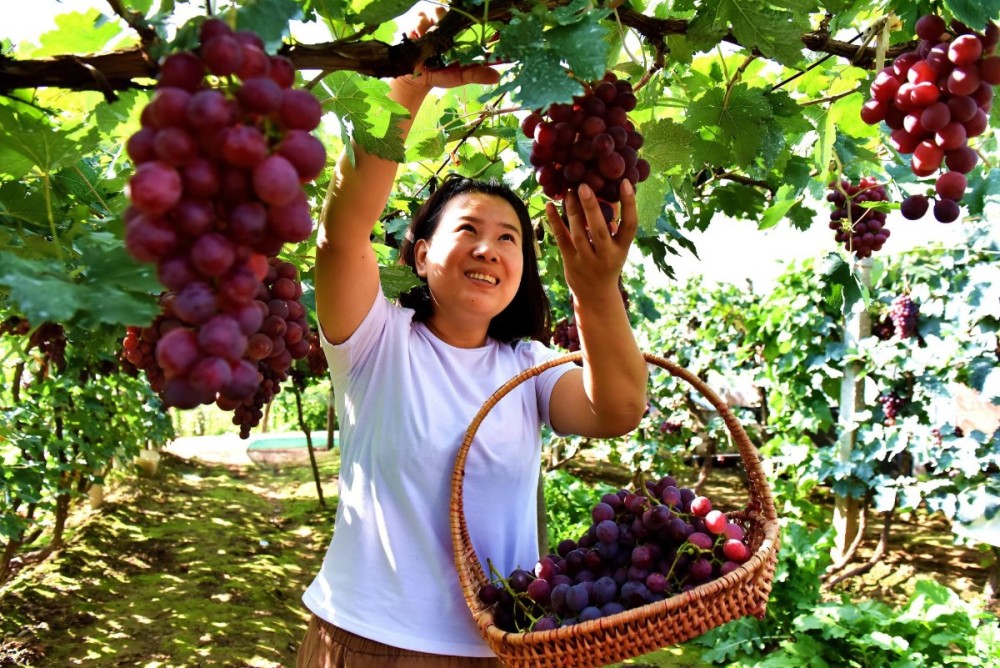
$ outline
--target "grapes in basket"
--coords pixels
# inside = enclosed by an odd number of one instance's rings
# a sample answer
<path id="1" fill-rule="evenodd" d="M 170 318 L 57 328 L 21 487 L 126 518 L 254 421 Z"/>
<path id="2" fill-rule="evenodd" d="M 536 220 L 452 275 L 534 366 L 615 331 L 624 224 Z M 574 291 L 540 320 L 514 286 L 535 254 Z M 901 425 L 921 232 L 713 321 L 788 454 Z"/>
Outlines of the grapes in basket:
<path id="1" fill-rule="evenodd" d="M 592 507 L 592 524 L 578 540 L 564 540 L 554 553 L 542 557 L 531 571 L 519 567 L 504 578 L 490 563 L 491 579 L 479 592 L 480 601 L 493 607 L 495 624 L 505 631 L 518 632 L 549 630 L 605 617 L 670 597 L 722 576 L 738 568 L 751 554 L 742 528 L 713 506 L 710 499 L 678 485 L 674 477 L 666 476 L 658 480 L 641 482 L 635 490 L 622 489 L 605 495 Z"/>

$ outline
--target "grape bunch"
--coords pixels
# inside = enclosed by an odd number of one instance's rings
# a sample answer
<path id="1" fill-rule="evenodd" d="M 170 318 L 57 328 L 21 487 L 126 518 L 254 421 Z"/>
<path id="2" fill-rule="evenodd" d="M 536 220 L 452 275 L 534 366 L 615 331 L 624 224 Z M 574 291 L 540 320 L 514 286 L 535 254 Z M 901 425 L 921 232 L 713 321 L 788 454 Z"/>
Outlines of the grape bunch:
<path id="1" fill-rule="evenodd" d="M 562 540 L 555 552 L 542 557 L 531 570 L 516 568 L 505 578 L 490 563 L 491 579 L 479 592 L 480 601 L 493 607 L 496 626 L 511 632 L 542 631 L 606 617 L 678 594 L 733 571 L 750 558 L 751 552 L 743 526 L 729 521 L 724 513 L 712 507 L 711 499 L 679 485 L 673 477 L 665 476 L 656 481 L 646 481 L 634 491 L 626 489 L 604 495 L 591 509 L 592 524 L 578 540 Z"/>
<path id="2" fill-rule="evenodd" d="M 905 401 L 903 397 L 895 391 L 884 393 L 877 398 L 882 407 L 885 419 L 884 424 L 887 426 L 894 426 L 900 410 L 904 407 Z"/>
<path id="3" fill-rule="evenodd" d="M 22 336 L 26 334 L 30 331 L 30 322 L 25 318 L 15 315 L 11 315 L 0 322 L 0 337 L 8 333 L 17 336 Z"/>
<path id="4" fill-rule="evenodd" d="M 911 155 L 910 166 L 913 173 L 920 178 L 936 174 L 934 195 L 914 194 L 901 201 L 901 213 L 906 219 L 917 220 L 924 216 L 933 202 L 933 215 L 940 223 L 954 222 L 960 215 L 960 202 L 967 188 L 967 175 L 977 165 L 977 152 L 967 144 L 969 140 L 982 134 L 988 127 L 994 86 L 1000 83 L 1000 56 L 993 55 L 1000 38 L 1000 28 L 990 21 L 982 35 L 954 20 L 950 27 L 938 15 L 925 15 L 918 20 L 915 27 L 919 43 L 917 49 L 900 54 L 892 63 L 877 74 L 870 88 L 871 98 L 862 106 L 861 119 L 872 126 L 883 120 L 891 130 L 889 144 L 901 154 Z"/>
<path id="5" fill-rule="evenodd" d="M 319 378 L 325 377 L 329 371 L 328 363 L 324 352 L 320 344 L 318 332 L 312 331 L 308 335 L 309 351 L 305 359 L 309 372 L 312 377 Z"/>
<path id="6" fill-rule="evenodd" d="M 580 350 L 580 345 L 579 336 L 576 324 L 571 319 L 565 318 L 555 323 L 553 328 L 552 341 L 553 344 L 570 352 L 575 352 Z"/>
<path id="7" fill-rule="evenodd" d="M 309 91 L 294 88 L 295 69 L 287 58 L 265 54 L 262 40 L 250 31 L 234 31 L 223 21 L 209 19 L 200 28 L 201 48 L 172 54 L 164 60 L 153 98 L 140 115 L 141 128 L 126 142 L 126 150 L 137 167 L 126 188 L 131 203 L 124 213 L 126 249 L 138 260 L 156 264 L 157 277 L 167 290 L 159 301 L 164 312 L 149 328 L 127 330 L 124 346 L 127 360 L 144 370 L 166 405 L 185 408 L 214 402 L 231 411 L 247 399 L 253 406 L 274 389 L 262 390 L 263 384 L 279 382 L 292 360 L 308 355 L 307 324 L 298 298 L 302 295 L 294 266 L 274 260 L 285 244 L 302 242 L 312 234 L 311 210 L 302 186 L 320 174 L 327 160 L 324 145 L 311 134 L 322 118 L 321 104 Z M 253 423 L 254 408 L 238 411 L 238 424 Z"/>
<path id="8" fill-rule="evenodd" d="M 886 314 L 874 320 L 872 327 L 872 334 L 882 341 L 888 341 L 895 335 L 895 326 L 890 316 Z"/>
<path id="9" fill-rule="evenodd" d="M 918 337 L 918 327 L 919 307 L 906 292 L 894 298 L 890 306 L 889 315 L 894 327 L 895 335 L 900 338 L 904 339 Z"/>
<path id="10" fill-rule="evenodd" d="M 886 227 L 886 214 L 876 209 L 863 206 L 863 202 L 883 202 L 888 200 L 885 188 L 872 177 L 862 177 L 856 186 L 846 180 L 831 183 L 827 198 L 835 207 L 830 217 L 829 228 L 835 231 L 835 240 L 843 245 L 858 258 L 870 257 L 872 253 L 880 250 L 890 234 L 890 230 Z"/>
<path id="11" fill-rule="evenodd" d="M 620 184 L 627 179 L 633 186 L 649 177 L 650 164 L 638 155 L 644 139 L 626 115 L 636 106 L 636 97 L 630 82 L 618 78 L 609 71 L 600 82 L 584 85 L 584 94 L 574 97 L 572 103 L 553 104 L 547 110 L 530 112 L 521 122 L 521 129 L 525 136 L 533 140 L 529 161 L 535 169 L 536 179 L 546 196 L 556 200 L 562 199 L 567 191 L 585 183 L 591 188 L 600 201 L 605 220 L 610 223 L 614 214 L 611 204 L 620 201 Z"/>
<path id="12" fill-rule="evenodd" d="M 44 322 L 30 333 L 26 350 L 30 352 L 33 349 L 37 348 L 41 358 L 41 365 L 40 376 L 47 376 L 51 364 L 60 374 L 65 370 L 67 362 L 65 353 L 68 341 L 63 326 L 54 322 Z"/>
<path id="13" fill-rule="evenodd" d="M 309 329 L 304 306 L 300 302 L 302 292 L 295 265 L 270 257 L 265 274 L 250 302 L 228 313 L 215 314 L 196 329 L 187 325 L 177 307 L 185 308 L 179 294 L 165 291 L 160 298 L 161 314 L 147 327 L 128 327 L 122 343 L 126 360 L 145 373 L 152 389 L 160 395 L 165 405 L 186 408 L 213 403 L 223 410 L 234 411 L 233 423 L 241 427 L 240 436 L 245 439 L 262 418 L 262 408 L 278 391 L 293 360 L 305 358 L 309 352 Z"/>

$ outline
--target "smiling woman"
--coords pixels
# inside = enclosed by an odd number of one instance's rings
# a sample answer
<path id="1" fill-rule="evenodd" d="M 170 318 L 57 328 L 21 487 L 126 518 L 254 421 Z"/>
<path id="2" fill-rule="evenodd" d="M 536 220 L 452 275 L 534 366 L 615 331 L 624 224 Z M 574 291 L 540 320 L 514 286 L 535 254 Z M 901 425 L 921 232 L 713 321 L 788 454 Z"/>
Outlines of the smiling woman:
<path id="1" fill-rule="evenodd" d="M 479 347 L 487 334 L 500 341 L 509 342 L 525 337 L 543 339 L 547 330 L 548 303 L 538 272 L 530 218 L 526 206 L 514 193 L 501 184 L 478 182 L 453 174 L 435 191 L 412 221 L 401 248 L 401 261 L 410 266 L 425 282 L 400 298 L 401 304 L 415 310 L 414 320 L 424 323 L 444 340 L 452 340 L 461 347 Z M 488 325 L 480 334 L 472 318 Z M 454 319 L 450 325 L 446 313 Z"/>
<path id="2" fill-rule="evenodd" d="M 465 431 L 485 400 L 510 379 L 561 354 L 544 346 L 551 314 L 538 270 L 532 225 L 525 203 L 506 185 L 450 175 L 429 196 L 409 224 L 399 256 L 422 281 L 394 305 L 384 296 L 370 235 L 392 191 L 397 165 L 354 147 L 355 161 L 342 156 L 331 185 L 317 242 L 315 279 L 317 312 L 341 421 L 340 503 L 332 541 L 318 574 L 302 599 L 313 616 L 299 655 L 299 668 L 339 665 L 460 668 L 500 665 L 478 631 L 457 583 L 449 533 L 449 477 Z M 547 209 L 548 222 L 560 252 L 580 332 L 583 366 L 564 363 L 545 369 L 494 410 L 465 466 L 467 522 L 476 549 L 504 572 L 538 559 L 537 498 L 543 423 L 560 432 L 592 436 L 616 436 L 634 429 L 646 408 L 646 364 L 637 347 L 617 285 L 637 228 L 635 195 L 625 181 L 621 194 L 622 224 L 610 231 L 594 194 L 586 186 L 566 195 L 567 228 L 553 206 Z M 497 83 L 497 71 L 481 66 L 429 70 L 421 66 L 417 74 L 392 81 L 390 97 L 411 112 L 399 125 L 403 138 L 430 88 Z M 428 20 L 411 37 L 429 28 Z"/>

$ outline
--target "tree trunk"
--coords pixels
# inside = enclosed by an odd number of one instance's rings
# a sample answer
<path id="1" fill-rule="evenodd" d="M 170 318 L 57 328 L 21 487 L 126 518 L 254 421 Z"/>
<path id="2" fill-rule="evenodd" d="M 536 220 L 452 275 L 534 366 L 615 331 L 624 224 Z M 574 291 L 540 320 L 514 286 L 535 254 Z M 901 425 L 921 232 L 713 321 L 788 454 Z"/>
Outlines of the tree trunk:
<path id="1" fill-rule="evenodd" d="M 295 399 L 299 426 L 305 435 L 308 452 L 317 492 L 320 507 L 326 507 L 321 481 L 312 441 L 311 432 L 306 423 L 302 406 L 301 389 L 298 383 L 293 380 L 292 388 Z"/>
<path id="2" fill-rule="evenodd" d="M 991 608 L 997 604 L 1000 599 L 1000 547 L 991 546 L 991 550 L 993 557 L 990 567 L 987 581 L 985 585 L 983 594 L 986 605 Z M 0 578 L 1 583 L 3 578 Z"/>
<path id="3" fill-rule="evenodd" d="M 838 447 L 838 457 L 842 463 L 849 461 L 856 441 L 855 415 L 864 408 L 861 362 L 851 362 L 845 366 L 841 388 L 839 420 L 841 431 Z M 843 561 L 859 530 L 862 505 L 861 500 L 851 497 L 835 496 L 833 524 L 836 534 L 831 556 L 836 564 Z M 850 348 L 857 346 L 860 340 L 871 333 L 871 322 L 867 310 L 857 303 L 846 319 L 843 330 L 845 347 Z M 871 284 L 872 258 L 865 258 L 858 261 L 857 265 L 862 282 L 868 288 Z"/>
<path id="4" fill-rule="evenodd" d="M 884 522 L 879 542 L 872 555 L 867 562 L 828 581 L 825 586 L 831 587 L 848 578 L 863 574 L 867 572 L 877 563 L 878 563 L 888 550 L 892 520 L 899 501 L 894 503 L 892 508 L 884 513 Z"/>

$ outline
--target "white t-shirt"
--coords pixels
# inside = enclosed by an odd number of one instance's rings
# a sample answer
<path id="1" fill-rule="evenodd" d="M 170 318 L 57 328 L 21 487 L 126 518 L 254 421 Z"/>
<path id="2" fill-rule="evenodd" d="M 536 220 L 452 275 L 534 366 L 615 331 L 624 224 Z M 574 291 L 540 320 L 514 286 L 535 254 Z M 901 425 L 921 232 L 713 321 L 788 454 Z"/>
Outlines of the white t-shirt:
<path id="1" fill-rule="evenodd" d="M 302 597 L 307 607 L 319 617 L 350 632 L 395 647 L 429 653 L 480 657 L 493 655 L 477 629 L 463 597 L 456 573 L 449 526 L 450 483 L 455 455 L 474 416 L 493 392 L 520 372 L 559 354 L 534 341 L 507 345 L 491 339 L 482 348 L 458 349 L 438 339 L 424 324 L 412 322 L 413 311 L 393 305 L 380 293 L 357 331 L 342 345 L 322 340 L 332 376 L 340 428 L 341 470 L 339 484 L 340 495 L 333 538 L 319 573 Z M 532 568 L 538 557 L 536 508 L 541 422 L 548 422 L 548 401 L 556 381 L 574 365 L 560 365 L 520 384 L 492 408 L 478 429 L 465 466 L 464 505 L 471 539 L 484 568 L 488 557 L 505 577 L 516 567 Z"/>

